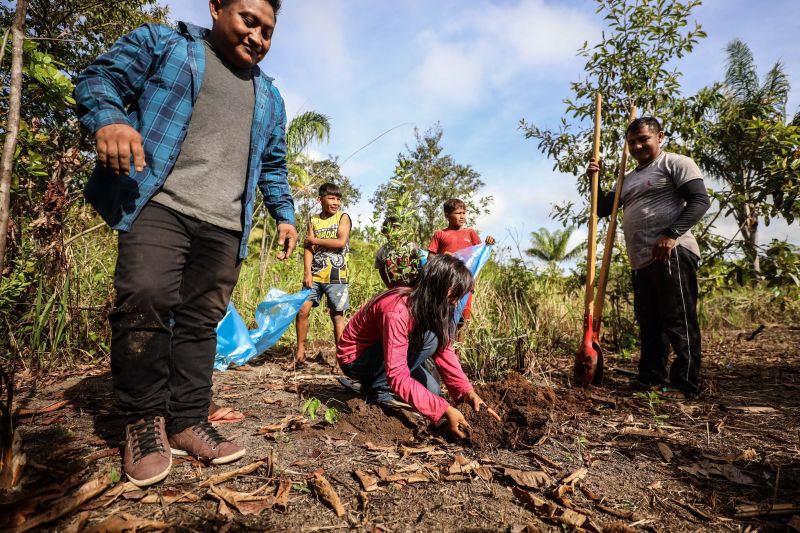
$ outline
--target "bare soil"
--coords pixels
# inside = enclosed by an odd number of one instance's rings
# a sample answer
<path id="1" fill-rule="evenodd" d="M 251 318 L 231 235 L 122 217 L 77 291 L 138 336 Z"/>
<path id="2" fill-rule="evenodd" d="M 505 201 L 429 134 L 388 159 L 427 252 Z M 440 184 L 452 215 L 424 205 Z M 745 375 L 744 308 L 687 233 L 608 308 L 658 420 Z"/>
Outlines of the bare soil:
<path id="1" fill-rule="evenodd" d="M 608 356 L 605 385 L 581 391 L 571 388 L 569 356 L 542 364 L 544 374 L 512 375 L 496 383 L 479 384 L 479 394 L 505 418 L 502 426 L 486 414 L 464 410 L 472 427 L 468 441 L 452 440 L 412 412 L 370 406 L 339 385 L 323 358 L 294 373 L 282 369 L 287 353 L 272 353 L 244 368 L 215 374 L 215 400 L 247 414 L 244 423 L 222 425 L 219 430 L 247 447 L 249 455 L 232 465 L 212 466 L 178 458 L 165 482 L 144 490 L 134 490 L 123 481 L 92 496 L 66 514 L 34 530 L 108 531 L 168 529 L 174 531 L 319 531 L 351 529 L 361 531 L 664 531 L 787 531 L 800 522 L 800 336 L 800 328 L 771 325 L 748 342 L 749 331 L 731 332 L 723 342 L 707 343 L 704 354 L 705 387 L 699 399 L 681 402 L 661 401 L 630 388 L 624 370 L 635 370 L 635 362 Z M 120 468 L 119 447 L 124 436 L 123 422 L 116 411 L 109 369 L 87 367 L 56 375 L 18 375 L 16 407 L 31 410 L 16 419 L 28 459 L 20 489 L 0 496 L 0 529 L 25 524 L 77 495 L 86 482 Z M 342 517 L 321 500 L 316 473 L 329 482 L 343 504 Z M 313 397 L 323 402 L 316 419 L 299 420 L 304 402 Z M 265 461 L 229 479 L 202 484 L 259 460 Z M 322 419 L 326 407 L 338 409 L 340 419 L 332 426 Z M 225 496 L 238 504 L 222 505 Z M 760 516 L 741 516 L 744 509 Z"/>

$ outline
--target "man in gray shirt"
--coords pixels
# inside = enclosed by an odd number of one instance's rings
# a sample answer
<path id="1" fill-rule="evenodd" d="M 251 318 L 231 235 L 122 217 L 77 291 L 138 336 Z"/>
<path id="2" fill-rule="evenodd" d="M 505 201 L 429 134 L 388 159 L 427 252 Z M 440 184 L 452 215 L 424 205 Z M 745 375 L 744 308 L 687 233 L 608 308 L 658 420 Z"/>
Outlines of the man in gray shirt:
<path id="1" fill-rule="evenodd" d="M 690 158 L 661 150 L 664 134 L 658 121 L 650 116 L 633 120 L 626 131 L 626 140 L 631 154 L 639 165 L 626 175 L 620 197 L 620 206 L 624 207 L 623 229 L 633 280 L 635 316 L 640 326 L 641 357 L 639 362 L 637 382 L 648 387 L 662 387 L 669 385 L 672 390 L 664 390 L 661 394 L 678 399 L 695 396 L 699 392 L 700 378 L 701 338 L 696 309 L 698 290 L 696 273 L 701 251 L 690 229 L 702 218 L 711 204 L 699 168 Z M 613 191 L 604 195 L 601 190 L 597 211 L 598 216 L 608 216 L 612 210 Z M 670 345 L 675 353 L 675 358 L 667 373 L 667 365 Z M 593 161 L 589 164 L 589 172 L 599 169 L 599 164 Z"/>

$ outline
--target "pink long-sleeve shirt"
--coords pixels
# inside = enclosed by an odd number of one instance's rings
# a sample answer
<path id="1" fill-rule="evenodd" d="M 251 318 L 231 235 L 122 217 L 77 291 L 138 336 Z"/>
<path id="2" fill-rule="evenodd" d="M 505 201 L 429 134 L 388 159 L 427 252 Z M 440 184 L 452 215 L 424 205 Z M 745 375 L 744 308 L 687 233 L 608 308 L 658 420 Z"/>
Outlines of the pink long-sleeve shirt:
<path id="1" fill-rule="evenodd" d="M 414 324 L 406 304 L 407 295 L 403 293 L 403 289 L 393 289 L 377 297 L 370 303 L 360 309 L 348 323 L 337 346 L 337 360 L 341 366 L 352 362 L 367 349 L 377 343 L 382 343 L 388 383 L 392 391 L 426 417 L 435 422 L 439 421 L 449 405 L 445 399 L 429 391 L 424 385 L 412 378 L 408 364 L 409 336 Z M 462 368 L 460 362 L 450 344 L 444 350 L 440 350 L 432 357 L 440 375 L 451 396 L 456 403 L 473 388 Z"/>

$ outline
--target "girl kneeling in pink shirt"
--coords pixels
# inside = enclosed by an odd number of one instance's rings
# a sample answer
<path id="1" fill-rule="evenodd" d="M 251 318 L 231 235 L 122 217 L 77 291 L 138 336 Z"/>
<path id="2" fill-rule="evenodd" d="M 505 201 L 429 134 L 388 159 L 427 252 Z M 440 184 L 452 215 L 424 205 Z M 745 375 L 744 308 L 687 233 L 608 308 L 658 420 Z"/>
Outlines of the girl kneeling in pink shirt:
<path id="1" fill-rule="evenodd" d="M 455 325 L 452 320 L 456 303 L 473 289 L 473 276 L 461 260 L 449 255 L 436 255 L 423 268 L 415 286 L 394 288 L 377 296 L 359 310 L 346 326 L 337 347 L 337 360 L 344 374 L 360 383 L 362 392 L 369 403 L 384 403 L 393 401 L 393 393 L 435 423 L 445 420 L 451 432 L 461 438 L 465 436 L 461 429 L 469 425 L 462 414 L 441 397 L 438 383 L 422 365 L 431 356 L 454 403 L 465 401 L 477 412 L 485 404 L 475 391 L 462 369 L 458 357 L 452 349 L 452 342 L 455 337 Z"/>

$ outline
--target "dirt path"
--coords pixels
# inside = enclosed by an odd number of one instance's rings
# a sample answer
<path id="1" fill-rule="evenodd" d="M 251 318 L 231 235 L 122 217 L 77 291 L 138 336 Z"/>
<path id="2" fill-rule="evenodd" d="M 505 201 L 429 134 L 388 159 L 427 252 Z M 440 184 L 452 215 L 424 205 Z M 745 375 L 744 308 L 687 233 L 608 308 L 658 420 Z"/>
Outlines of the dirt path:
<path id="1" fill-rule="evenodd" d="M 366 405 L 337 383 L 326 367 L 317 363 L 297 373 L 281 370 L 281 357 L 265 358 L 246 368 L 215 375 L 215 399 L 247 413 L 245 422 L 221 426 L 221 431 L 248 447 L 248 457 L 230 466 L 210 467 L 188 460 L 177 462 L 166 482 L 142 492 L 121 482 L 103 492 L 110 478 L 101 477 L 120 465 L 118 446 L 124 429 L 115 411 L 108 369 L 86 369 L 66 375 L 30 378 L 19 386 L 17 406 L 35 411 L 51 406 L 51 412 L 21 417 L 18 421 L 28 459 L 21 491 L 0 497 L 0 528 L 15 520 L 23 524 L 60 505 L 77 507 L 45 528 L 113 532 L 138 524 L 140 531 L 168 527 L 175 531 L 233 531 L 256 530 L 325 531 L 352 529 L 367 531 L 561 531 L 565 528 L 592 531 L 786 531 L 791 521 L 800 529 L 800 511 L 751 517 L 736 516 L 745 510 L 759 515 L 758 505 L 800 503 L 800 329 L 768 327 L 751 340 L 734 332 L 727 342 L 705 348 L 706 389 L 698 401 L 658 403 L 645 395 L 634 396 L 623 373 L 608 372 L 605 387 L 581 391 L 569 388 L 568 359 L 552 361 L 548 375 L 515 377 L 481 387 L 485 398 L 504 416 L 508 425 L 499 427 L 487 417 L 472 415 L 471 441 L 456 443 L 408 412 L 387 412 Z M 315 472 L 327 480 L 344 504 L 341 518 L 313 490 Z M 85 482 L 97 479 L 100 493 L 75 506 L 71 498 L 88 492 Z M 302 415 L 302 406 L 313 397 L 322 403 L 314 423 Z M 332 427 L 322 419 L 326 406 L 338 409 L 340 418 Z M 258 462 L 247 472 L 223 481 L 218 476 Z"/>

